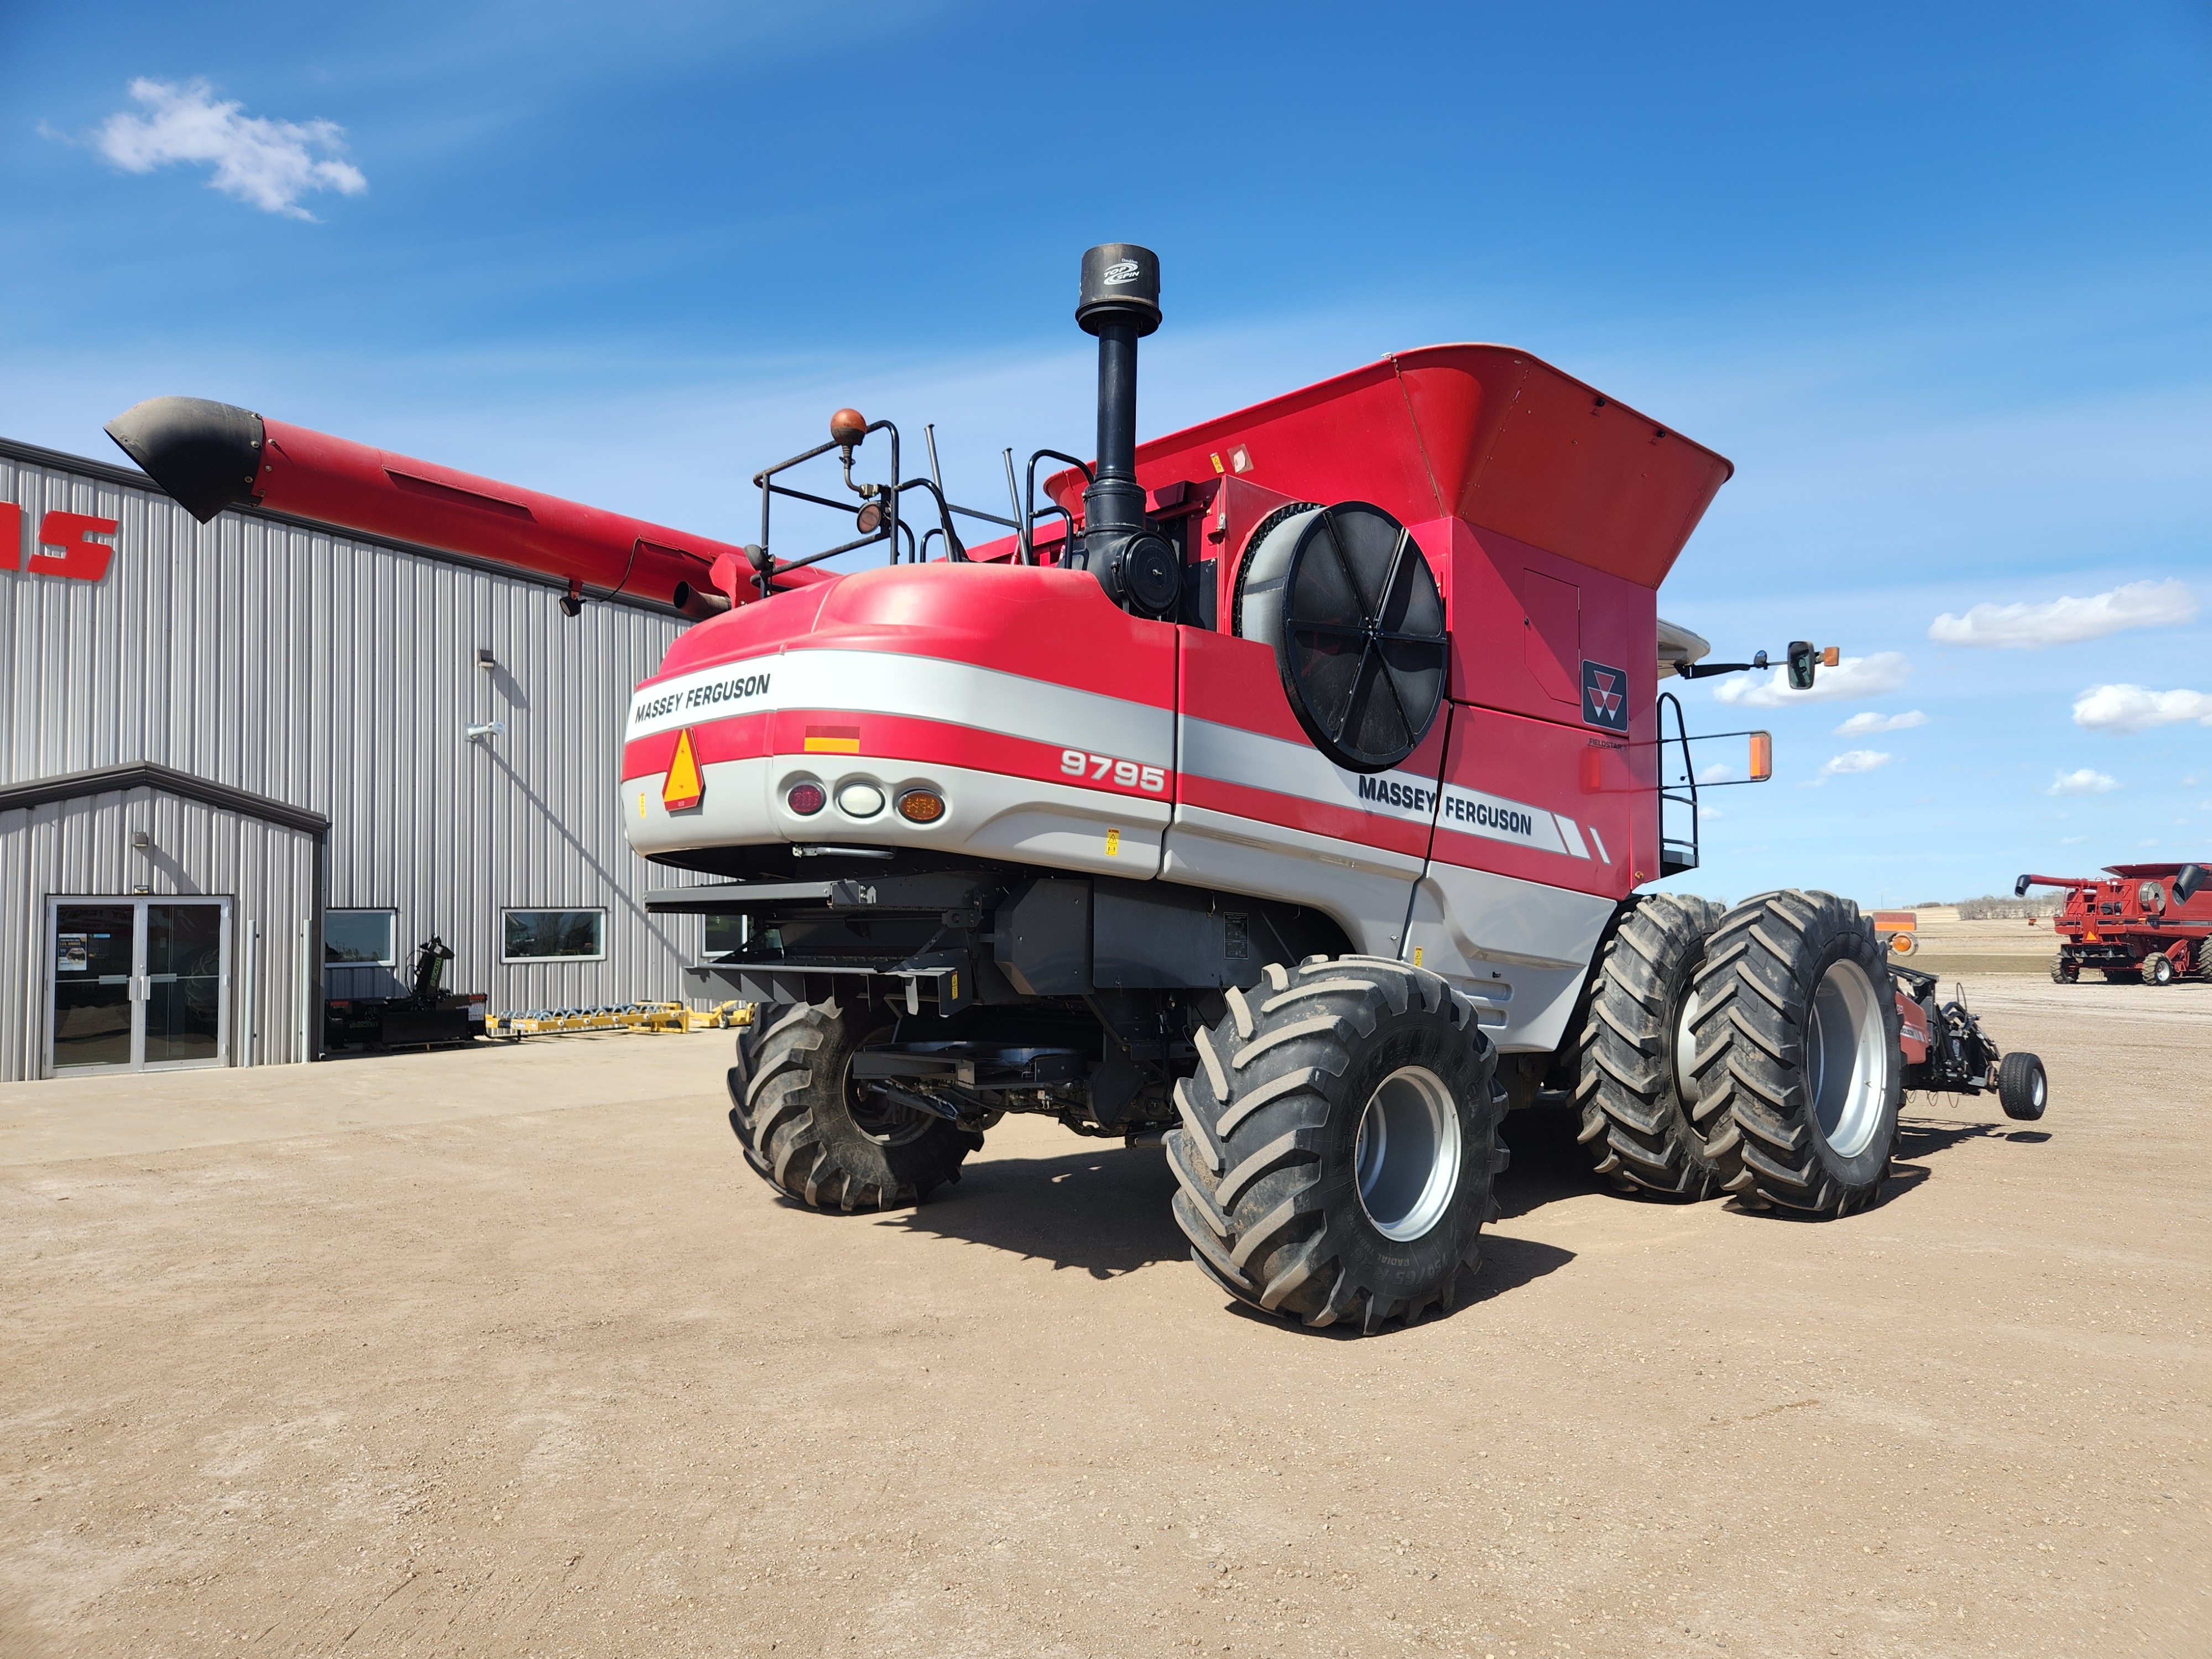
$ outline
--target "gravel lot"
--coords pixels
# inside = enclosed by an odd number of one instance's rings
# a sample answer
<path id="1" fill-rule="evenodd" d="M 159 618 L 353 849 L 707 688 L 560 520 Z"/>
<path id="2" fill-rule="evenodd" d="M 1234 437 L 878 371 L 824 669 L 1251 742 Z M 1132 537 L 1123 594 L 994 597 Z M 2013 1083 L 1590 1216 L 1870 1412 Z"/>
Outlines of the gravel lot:
<path id="1" fill-rule="evenodd" d="M 605 1038 L 295 1069 L 1 1087 L 0 1654 L 1114 1655 L 2212 1654 L 2212 992 L 1989 978 L 1969 984 L 1999 1042 L 2041 1050 L 2055 1104 L 2035 1129 L 2008 1124 L 1991 1102 L 1911 1102 L 1901 1176 L 1875 1210 L 1822 1225 L 1593 1192 L 1564 1123 L 1522 1116 L 1476 1297 L 1449 1317 L 1362 1341 L 1232 1313 L 1184 1257 L 1161 1154 L 1010 1121 L 956 1188 L 916 1212 L 833 1219 L 781 1205 L 744 1168 L 722 1115 L 726 1036 Z"/>

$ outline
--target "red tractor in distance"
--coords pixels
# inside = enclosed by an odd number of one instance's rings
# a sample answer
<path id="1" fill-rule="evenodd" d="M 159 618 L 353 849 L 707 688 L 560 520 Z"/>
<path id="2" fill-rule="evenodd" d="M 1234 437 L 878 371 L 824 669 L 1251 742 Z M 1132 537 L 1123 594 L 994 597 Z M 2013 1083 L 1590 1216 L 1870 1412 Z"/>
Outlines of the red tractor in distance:
<path id="1" fill-rule="evenodd" d="M 1095 458 L 1005 451 L 1006 512 L 951 503 L 937 468 L 907 477 L 896 426 L 838 410 L 828 441 L 759 473 L 760 539 L 734 548 L 189 399 L 142 404 L 109 429 L 151 475 L 204 519 L 240 500 L 530 567 L 589 590 L 640 592 L 702 617 L 630 698 L 620 807 L 632 843 L 653 861 L 719 879 L 647 893 L 648 908 L 734 920 L 738 944 L 691 972 L 757 1007 L 730 1074 L 731 1124 L 751 1167 L 781 1194 L 832 1212 L 915 1203 L 948 1181 L 1007 1113 L 1043 1114 L 1084 1136 L 1164 1139 L 1194 1262 L 1233 1298 L 1310 1324 L 1373 1328 L 1449 1303 L 1489 1215 L 1508 1109 L 1571 1109 L 1596 1171 L 1621 1189 L 1834 1217 L 1872 1204 L 1887 1173 L 1905 1087 L 1997 1091 L 2013 1115 L 2040 1115 L 2045 1085 L 2033 1055 L 2003 1056 L 1926 975 L 1894 977 L 1867 917 L 1833 895 L 1787 890 L 1721 907 L 1645 886 L 1697 864 L 1696 784 L 1679 704 L 1657 682 L 1767 665 L 1700 664 L 1705 641 L 1657 620 L 1656 592 L 1731 466 L 1723 457 L 1517 349 L 1466 344 L 1416 349 L 1138 446 L 1137 343 L 1161 321 L 1156 257 L 1121 243 L 1085 255 L 1076 317 L 1100 351 Z M 793 512 L 835 515 L 828 544 L 785 556 Z M 1798 641 L 1787 663 L 1800 689 L 1834 655 Z M 876 568 L 830 571 L 822 562 L 875 546 Z M 1765 733 L 1750 737 L 1755 779 L 1771 770 Z"/>
<path id="2" fill-rule="evenodd" d="M 2186 976 L 2212 982 L 2212 897 L 2205 864 L 2128 864 L 2106 867 L 2106 877 L 2084 878 L 2022 874 L 2015 883 L 2016 897 L 2038 886 L 2067 889 L 2065 904 L 2052 926 L 2063 938 L 2050 969 L 2055 983 L 2075 984 L 2085 968 L 2101 970 L 2107 981 L 2166 985 Z"/>

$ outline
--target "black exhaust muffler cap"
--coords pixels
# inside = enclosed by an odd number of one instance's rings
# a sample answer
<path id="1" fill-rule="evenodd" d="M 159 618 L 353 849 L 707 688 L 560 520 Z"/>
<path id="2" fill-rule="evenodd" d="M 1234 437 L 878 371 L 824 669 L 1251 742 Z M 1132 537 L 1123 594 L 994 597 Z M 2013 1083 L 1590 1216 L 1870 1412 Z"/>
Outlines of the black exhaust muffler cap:
<path id="1" fill-rule="evenodd" d="M 262 417 L 245 409 L 204 399 L 174 396 L 156 398 L 137 404 L 107 423 L 105 431 L 158 485 L 204 524 L 227 508 L 252 500 L 262 459 L 264 434 Z"/>
<path id="2" fill-rule="evenodd" d="M 1085 331 L 1096 335 L 1111 323 L 1130 324 L 1138 337 L 1147 336 L 1161 325 L 1160 266 L 1156 252 L 1135 244 L 1104 244 L 1089 249 L 1083 257 L 1076 320 Z"/>

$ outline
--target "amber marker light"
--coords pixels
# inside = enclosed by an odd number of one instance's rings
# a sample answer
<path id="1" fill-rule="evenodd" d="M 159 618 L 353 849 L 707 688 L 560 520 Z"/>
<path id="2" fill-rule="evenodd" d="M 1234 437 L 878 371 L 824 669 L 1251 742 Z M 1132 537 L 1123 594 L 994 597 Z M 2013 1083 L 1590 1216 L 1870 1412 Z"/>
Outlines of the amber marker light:
<path id="1" fill-rule="evenodd" d="M 787 805 L 790 811 L 798 816 L 811 816 L 820 811 L 827 802 L 827 793 L 818 783 L 802 782 L 793 786 L 787 793 Z"/>
<path id="2" fill-rule="evenodd" d="M 901 817 L 912 823 L 921 824 L 934 823 L 943 817 L 946 809 L 942 797 L 933 790 L 916 788 L 905 792 L 897 799 L 896 809 Z"/>
<path id="3" fill-rule="evenodd" d="M 1770 781 L 1772 775 L 1772 739 L 1770 732 L 1756 731 L 1749 733 L 1749 781 L 1759 782 Z"/>

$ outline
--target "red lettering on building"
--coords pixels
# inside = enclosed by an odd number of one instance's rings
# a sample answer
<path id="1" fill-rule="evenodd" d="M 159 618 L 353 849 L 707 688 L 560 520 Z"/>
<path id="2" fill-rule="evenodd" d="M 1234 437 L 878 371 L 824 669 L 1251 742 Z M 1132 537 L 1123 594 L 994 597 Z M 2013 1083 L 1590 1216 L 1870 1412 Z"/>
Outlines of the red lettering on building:
<path id="1" fill-rule="evenodd" d="M 114 535 L 118 527 L 117 520 L 55 510 L 46 514 L 39 530 L 39 545 L 32 553 L 29 568 L 33 573 L 94 582 L 103 580 L 116 550 L 113 544 L 94 538 Z"/>

